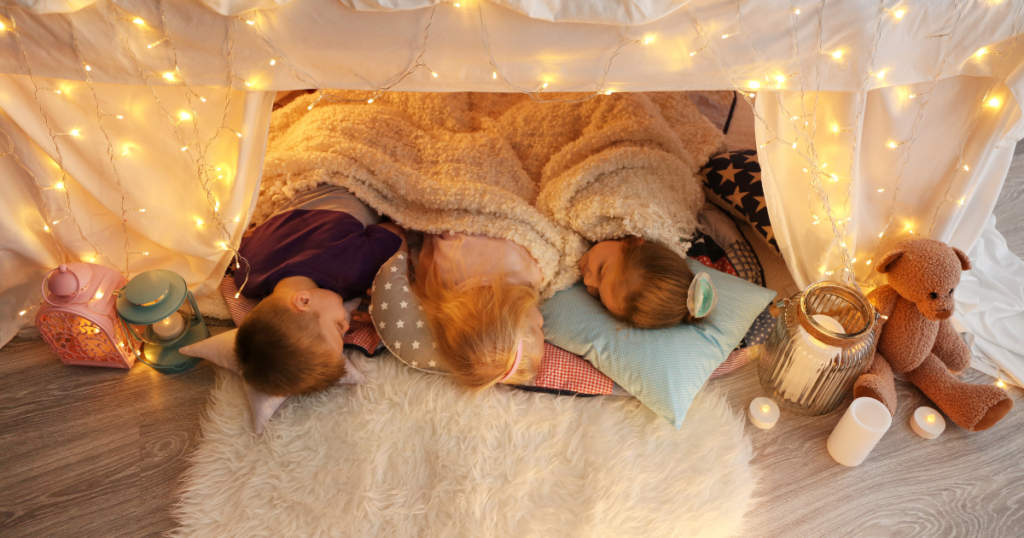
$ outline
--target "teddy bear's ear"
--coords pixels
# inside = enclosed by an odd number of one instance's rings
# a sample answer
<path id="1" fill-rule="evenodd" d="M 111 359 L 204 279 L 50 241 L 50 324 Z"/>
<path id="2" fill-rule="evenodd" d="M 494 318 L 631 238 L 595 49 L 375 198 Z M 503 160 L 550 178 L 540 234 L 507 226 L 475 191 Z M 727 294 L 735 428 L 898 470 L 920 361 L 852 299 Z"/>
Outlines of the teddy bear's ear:
<path id="1" fill-rule="evenodd" d="M 885 255 L 885 256 L 877 266 L 876 271 L 883 274 L 889 272 L 890 266 L 905 253 L 901 250 L 897 249 L 892 251 Z"/>
<path id="2" fill-rule="evenodd" d="M 961 264 L 962 271 L 970 270 L 972 267 L 971 263 L 968 257 L 964 252 L 959 249 L 955 247 L 951 247 L 954 252 L 959 259 Z"/>

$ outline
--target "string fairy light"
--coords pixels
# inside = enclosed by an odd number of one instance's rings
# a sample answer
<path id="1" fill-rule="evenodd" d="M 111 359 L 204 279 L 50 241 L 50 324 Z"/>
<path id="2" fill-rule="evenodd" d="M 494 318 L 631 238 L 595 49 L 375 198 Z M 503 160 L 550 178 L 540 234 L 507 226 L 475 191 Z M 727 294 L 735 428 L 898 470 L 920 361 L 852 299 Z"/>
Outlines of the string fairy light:
<path id="1" fill-rule="evenodd" d="M 958 145 L 957 158 L 958 166 L 965 172 L 969 172 L 970 168 L 964 159 L 964 152 L 967 141 L 974 132 L 987 107 L 999 106 L 1000 102 L 998 98 L 992 96 L 999 80 L 1007 78 L 1004 72 L 1006 58 L 1013 52 L 1016 46 L 1021 28 L 1020 16 L 1024 9 L 1024 5 L 1018 5 L 1013 18 L 1013 38 L 1007 50 L 991 54 L 1003 56 L 998 66 L 994 71 L 994 76 L 982 100 L 982 105 L 978 107 L 970 127 Z M 937 223 L 940 212 L 946 203 L 952 203 L 962 207 L 966 200 L 966 195 L 956 199 L 950 196 L 957 174 L 958 168 L 954 166 L 954 170 L 950 173 L 946 188 L 943 194 L 943 199 L 937 204 L 928 229 L 927 236 L 931 235 Z M 967 186 L 968 191 L 973 187 L 973 183 Z"/>
<path id="2" fill-rule="evenodd" d="M 235 33 L 233 21 L 238 17 L 229 19 L 226 53 L 228 72 L 224 103 L 219 125 L 204 143 L 199 131 L 199 116 L 195 105 L 192 101 L 193 96 L 203 103 L 208 101 L 191 87 L 179 68 L 178 53 L 173 39 L 167 32 L 168 25 L 165 12 L 160 5 L 159 11 L 164 40 L 170 50 L 174 69 L 164 73 L 163 77 L 169 81 L 179 82 L 185 90 L 185 98 L 190 110 L 173 114 L 160 98 L 152 83 L 152 79 L 128 41 L 127 34 L 120 25 L 114 24 L 123 44 L 133 61 L 140 76 L 150 91 L 151 96 L 158 108 L 165 115 L 173 134 L 182 145 L 181 149 L 184 153 L 192 146 L 197 151 L 186 153 L 197 169 L 196 179 L 205 194 L 205 198 L 211 209 L 212 218 L 210 225 L 198 218 L 200 228 L 211 226 L 220 232 L 226 245 L 236 260 L 244 260 L 233 240 L 233 232 L 219 215 L 219 203 L 212 191 L 215 181 L 210 178 L 209 171 L 215 168 L 207 163 L 207 156 L 211 145 L 225 131 L 234 132 L 239 139 L 242 134 L 227 125 L 227 117 L 231 106 L 233 93 L 232 80 L 244 80 L 235 73 L 233 58 Z M 191 123 L 194 142 L 185 141 L 179 128 L 182 122 Z M 110 11 L 116 16 L 115 10 L 121 8 L 110 2 Z M 244 288 L 248 280 L 248 271 L 240 289 Z"/>

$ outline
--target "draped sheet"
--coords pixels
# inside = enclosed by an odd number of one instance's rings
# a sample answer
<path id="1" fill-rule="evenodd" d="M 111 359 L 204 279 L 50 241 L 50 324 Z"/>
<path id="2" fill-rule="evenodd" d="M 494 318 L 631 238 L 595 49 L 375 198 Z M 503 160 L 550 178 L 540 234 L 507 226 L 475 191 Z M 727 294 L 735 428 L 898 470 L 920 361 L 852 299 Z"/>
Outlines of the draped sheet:
<path id="1" fill-rule="evenodd" d="M 76 227 L 63 220 L 54 230 L 72 259 L 90 259 L 97 245 L 117 268 L 125 269 L 121 190 L 129 207 L 146 207 L 146 213 L 126 212 L 130 250 L 151 253 L 130 256 L 129 273 L 165 266 L 183 274 L 194 290 L 217 281 L 231 254 L 217 244 L 238 239 L 257 189 L 273 91 L 304 88 L 343 88 L 367 92 L 394 82 L 394 91 L 538 91 L 622 91 L 742 89 L 756 92 L 757 134 L 767 201 L 776 236 L 798 285 L 838 276 L 840 243 L 846 242 L 861 284 L 869 286 L 880 281 L 868 264 L 912 230 L 970 251 L 994 205 L 1022 129 L 1020 105 L 1024 84 L 1021 1 L 1002 0 L 916 2 L 764 0 L 695 0 L 688 3 L 602 2 L 593 10 L 620 24 L 546 21 L 566 18 L 554 12 L 582 13 L 579 3 L 563 1 L 439 4 L 432 8 L 376 11 L 372 0 L 359 1 L 361 12 L 333 0 L 269 0 L 58 1 L 1 0 L 0 21 L 19 30 L 0 34 L 0 127 L 13 138 L 15 152 L 45 188 L 62 178 L 51 133 L 82 129 L 82 137 L 58 135 Z M 38 278 L 58 261 L 53 241 L 43 230 L 42 207 L 66 208 L 65 191 L 37 191 L 25 170 L 7 155 L 0 159 L 4 195 L 0 200 L 0 344 L 23 324 L 16 312 L 38 300 Z M 179 151 L 184 130 L 173 116 L 197 110 L 200 138 L 207 139 L 220 124 L 228 84 L 235 97 L 222 121 L 244 137 L 221 132 L 207 154 L 231 176 L 213 188 L 223 213 L 240 219 L 224 234 L 194 224 L 212 209 L 197 179 L 195 150 Z M 119 190 L 85 77 L 89 74 L 108 112 L 123 114 L 123 120 L 103 119 L 117 148 L 126 143 L 139 146 L 124 157 Z M 813 141 L 817 166 L 840 181 L 823 181 L 844 238 L 836 240 L 810 179 L 808 140 Z M 186 96 L 207 98 L 193 110 Z M 416 2 L 380 3 L 405 9 Z M 8 150 L 0 132 L 0 155 Z M 33 93 L 30 72 L 41 90 Z"/>

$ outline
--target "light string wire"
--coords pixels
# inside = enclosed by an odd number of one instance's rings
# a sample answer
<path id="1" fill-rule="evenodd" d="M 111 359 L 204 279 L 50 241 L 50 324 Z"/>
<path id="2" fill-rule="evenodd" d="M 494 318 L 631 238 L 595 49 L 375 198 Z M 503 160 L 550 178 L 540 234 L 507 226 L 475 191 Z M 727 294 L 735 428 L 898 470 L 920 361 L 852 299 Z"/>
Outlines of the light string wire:
<path id="1" fill-rule="evenodd" d="M 91 69 L 81 53 L 79 45 L 77 28 L 72 17 L 67 14 L 63 14 L 70 27 L 72 42 L 72 49 L 76 55 L 82 68 L 86 84 L 90 90 L 94 100 L 97 123 L 107 143 L 107 156 L 115 178 L 115 182 L 120 196 L 120 218 L 124 239 L 125 266 L 123 274 L 127 280 L 129 276 L 129 259 L 132 254 L 129 237 L 126 202 L 121 175 L 115 160 L 115 151 L 112 139 L 104 124 L 104 117 L 124 117 L 118 115 L 108 114 L 100 107 L 100 100 L 91 78 Z"/>
<path id="2" fill-rule="evenodd" d="M 806 111 L 804 107 L 803 78 L 800 79 L 800 91 L 801 117 L 794 116 L 786 107 L 780 94 L 770 82 L 770 74 L 767 69 L 765 60 L 753 43 L 743 25 L 743 12 L 738 0 L 736 4 L 740 31 L 736 33 L 742 35 L 761 66 L 766 80 L 780 109 L 790 121 L 797 137 L 803 140 L 808 154 L 805 158 L 813 164 L 811 187 L 821 200 L 839 246 L 839 252 L 843 266 L 846 270 L 841 277 L 858 289 L 850 255 L 845 240 L 847 219 L 835 220 L 828 194 L 821 180 L 823 174 L 834 182 L 839 181 L 837 175 L 825 174 L 822 170 L 828 163 L 817 165 L 818 157 L 814 139 L 817 127 L 817 100 L 812 114 L 815 122 L 811 136 L 806 135 Z M 880 34 L 884 6 L 881 7 L 876 27 L 876 35 L 871 49 L 868 72 L 865 76 L 862 85 L 862 94 L 870 78 L 870 74 Z M 798 39 L 794 20 L 798 12 L 791 0 L 791 26 L 795 43 L 795 52 L 798 65 L 798 73 L 801 73 Z M 853 179 L 852 164 L 849 179 L 842 182 L 847 183 L 847 204 Z M 824 1 L 819 14 L 819 32 L 818 36 L 819 50 L 822 39 L 820 22 L 823 17 Z M 755 112 L 755 116 L 767 129 L 771 130 L 763 118 Z M 863 109 L 859 109 L 854 123 L 858 122 Z M 790 146 L 799 153 L 797 141 Z M 780 75 L 780 85 L 786 79 Z M 815 211 L 811 210 L 812 217 L 816 217 Z M 833 271 L 826 271 L 826 275 L 831 275 Z M 857 151 L 855 140 L 853 152 Z M 820 79 L 816 79 L 816 84 L 820 85 Z M 803 125 L 797 123 L 798 118 Z"/>
<path id="3" fill-rule="evenodd" d="M 514 91 L 528 96 L 535 101 L 540 102 L 580 103 L 594 99 L 603 94 L 607 95 L 613 92 L 604 89 L 611 66 L 614 60 L 625 46 L 632 44 L 649 44 L 649 40 L 630 39 L 628 34 L 631 26 L 624 27 L 622 40 L 604 64 L 601 78 L 597 83 L 596 88 L 588 97 L 577 99 L 554 98 L 544 99 L 540 98 L 541 91 L 547 88 L 548 83 L 544 82 L 539 89 L 532 89 L 520 86 L 510 81 L 504 72 L 499 68 L 491 50 L 490 35 L 484 20 L 483 9 L 483 0 L 476 4 L 481 29 L 482 41 L 492 72 L 493 78 L 500 78 L 505 85 Z"/>
<path id="4" fill-rule="evenodd" d="M 43 105 L 39 97 L 39 93 L 46 90 L 39 85 L 19 32 L 17 20 L 12 13 L 8 12 L 8 17 L 12 24 L 10 30 L 13 34 L 24 62 L 34 89 L 33 96 L 54 148 L 56 158 L 54 162 L 59 166 L 61 181 L 54 187 L 64 193 L 64 200 L 67 211 L 67 215 L 58 219 L 51 219 L 47 211 L 47 223 L 43 229 L 49 228 L 49 233 L 54 236 L 55 243 L 60 241 L 56 238 L 54 229 L 57 224 L 69 219 L 74 225 L 83 241 L 89 244 L 95 254 L 93 260 L 97 257 L 103 257 L 112 266 L 116 268 L 117 264 L 86 236 L 71 207 L 71 200 L 68 187 L 68 176 L 64 165 L 62 153 L 56 137 L 64 135 L 77 136 L 78 130 L 74 129 L 68 133 L 59 133 L 55 132 L 49 117 L 45 112 Z M 58 248 L 62 263 L 69 260 L 66 251 Z M 29 173 L 39 189 L 46 190 L 39 183 L 35 175 Z M 5 133 L 10 141 L 13 153 L 13 141 L 9 134 Z M 22 168 L 28 169 L 22 164 Z"/>
<path id="5" fill-rule="evenodd" d="M 366 102 L 371 103 L 419 69 L 424 68 L 431 72 L 432 76 L 437 77 L 437 73 L 422 59 L 426 53 L 430 32 L 437 9 L 441 4 L 435 4 L 431 9 L 427 23 L 422 32 L 422 42 L 419 53 L 411 66 L 403 72 L 392 77 L 388 82 L 369 91 L 370 97 L 363 99 L 350 99 L 327 93 L 318 79 L 288 59 L 273 43 L 263 31 L 258 17 L 248 19 L 239 16 L 234 18 L 245 21 L 247 25 L 251 26 L 258 39 L 274 57 L 270 62 L 275 62 L 279 59 L 290 69 L 298 80 L 316 89 L 318 95 L 315 101 L 307 108 L 311 109 L 322 100 L 330 102 Z"/>
<path id="6" fill-rule="evenodd" d="M 1013 36 L 1010 46 L 1006 51 L 996 52 L 985 52 L 985 54 L 1002 56 L 998 68 L 994 70 L 992 80 L 982 99 L 969 129 L 959 143 L 957 155 L 957 163 L 952 171 L 941 201 L 937 205 L 930 225 L 926 234 L 930 237 L 937 222 L 940 211 L 946 203 L 958 202 L 962 206 L 967 195 L 958 199 L 954 199 L 949 196 L 957 176 L 961 170 L 968 171 L 968 166 L 964 160 L 963 155 L 966 143 L 975 130 L 989 102 L 990 97 L 1001 80 L 1005 80 L 1007 75 L 1004 71 L 1006 60 L 1016 47 L 1019 33 L 1021 29 L 1018 23 L 1020 13 L 1024 8 L 1024 4 L 1016 3 L 1017 9 L 1014 14 L 1013 31 Z M 975 181 L 971 181 L 967 186 L 966 192 L 970 192 L 978 178 L 976 173 Z"/>
<path id="7" fill-rule="evenodd" d="M 951 49 L 950 44 L 958 27 L 962 12 L 960 0 L 954 0 L 955 16 L 952 29 L 944 34 L 940 34 L 934 37 L 945 37 L 941 62 L 935 76 L 930 84 L 927 92 L 928 98 L 921 100 L 917 114 L 911 128 L 910 137 L 901 144 L 906 146 L 905 153 L 896 179 L 892 185 L 881 190 L 893 190 L 889 206 L 889 215 L 886 223 L 878 235 L 875 250 L 867 262 L 869 266 L 878 256 L 879 251 L 883 243 L 884 236 L 892 226 L 895 218 L 895 208 L 906 167 L 911 158 L 918 131 L 928 105 L 933 98 L 932 93 L 941 77 Z M 877 264 L 871 267 L 868 276 L 876 271 Z"/>
<path id="8" fill-rule="evenodd" d="M 771 135 L 772 139 L 767 143 L 760 145 L 762 147 L 775 140 L 782 140 L 777 133 L 757 111 L 750 96 L 741 86 L 730 72 L 714 44 L 713 40 L 701 24 L 691 5 L 686 6 L 690 14 L 698 33 L 705 37 L 706 43 L 701 50 L 708 49 L 717 60 L 723 73 L 737 89 L 751 108 L 753 115 Z M 812 174 L 812 184 L 822 202 L 831 223 L 833 232 L 841 246 L 844 242 L 842 235 L 838 228 L 837 220 L 832 209 L 828 194 L 824 190 L 817 175 Z M 797 155 L 804 159 L 812 169 L 823 175 L 824 173 L 815 160 L 809 156 L 797 151 Z M 813 148 L 813 141 L 808 138 L 806 133 L 794 126 L 797 136 L 804 139 L 807 146 Z M 773 92 L 783 111 L 786 115 L 793 122 L 791 113 L 783 106 L 778 92 Z M 843 246 L 839 253 L 847 264 L 850 257 Z M 730 37 L 736 34 L 724 34 L 723 39 Z M 797 142 L 793 142 L 790 146 L 796 149 Z M 812 155 L 816 155 L 812 149 Z"/>
<path id="9" fill-rule="evenodd" d="M 162 3 L 157 3 L 163 35 L 159 43 L 166 43 L 171 50 L 174 69 L 159 76 L 171 82 L 177 77 L 185 90 L 185 98 L 191 113 L 187 120 L 180 115 L 181 121 L 177 121 L 159 96 L 152 82 L 152 78 L 158 78 L 155 72 L 147 71 L 128 41 L 128 36 L 121 26 L 127 21 L 134 22 L 137 18 L 128 19 L 132 14 L 125 12 L 123 17 L 115 10 L 123 10 L 111 1 L 109 5 L 116 30 L 158 108 L 164 113 L 173 134 L 190 160 L 197 168 L 196 178 L 205 194 L 205 198 L 211 210 L 211 221 L 220 232 L 223 239 L 220 243 L 223 249 L 231 251 L 236 268 L 241 268 L 241 261 L 246 261 L 246 275 L 243 283 L 238 290 L 239 295 L 248 280 L 249 263 L 241 255 L 226 222 L 220 217 L 219 203 L 212 191 L 210 170 L 219 171 L 216 167 L 210 165 L 206 159 L 210 145 L 226 130 L 235 133 L 240 139 L 242 134 L 225 124 L 233 96 L 232 79 L 237 78 L 244 80 L 235 73 L 233 68 L 234 34 L 234 19 L 228 19 L 228 32 L 226 60 L 228 65 L 228 78 L 225 90 L 225 103 L 220 124 L 211 137 L 203 143 L 199 130 L 199 117 L 193 97 L 197 97 L 203 102 L 207 101 L 189 85 L 179 66 L 177 49 L 171 36 Z M 184 121 L 191 121 L 195 141 L 187 143 L 178 127 Z M 206 222 L 200 219 L 196 222 L 199 228 L 207 226 Z"/>

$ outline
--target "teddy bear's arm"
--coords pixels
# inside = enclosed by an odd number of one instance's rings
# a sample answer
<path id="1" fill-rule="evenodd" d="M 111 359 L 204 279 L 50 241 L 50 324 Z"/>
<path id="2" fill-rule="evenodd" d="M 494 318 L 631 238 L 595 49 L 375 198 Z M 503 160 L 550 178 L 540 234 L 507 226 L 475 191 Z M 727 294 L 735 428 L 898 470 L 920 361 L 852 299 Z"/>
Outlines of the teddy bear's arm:
<path id="1" fill-rule="evenodd" d="M 939 322 L 939 328 L 932 351 L 953 373 L 958 373 L 969 367 L 972 354 L 970 349 L 953 327 L 952 323 L 947 319 Z"/>
<path id="2" fill-rule="evenodd" d="M 867 296 L 868 301 L 880 315 L 887 317 L 891 316 L 899 297 L 898 293 L 889 285 L 887 284 L 879 287 L 870 292 Z M 884 319 L 879 321 L 884 322 Z"/>

